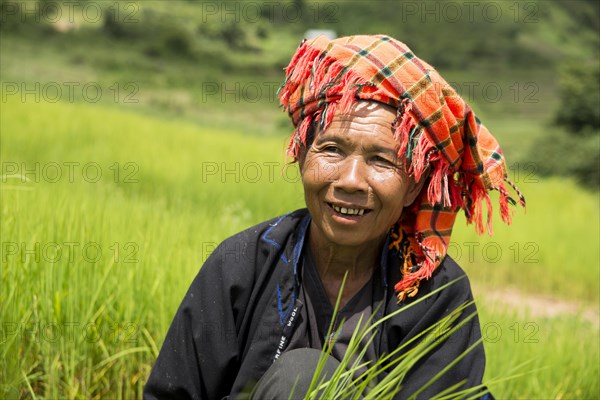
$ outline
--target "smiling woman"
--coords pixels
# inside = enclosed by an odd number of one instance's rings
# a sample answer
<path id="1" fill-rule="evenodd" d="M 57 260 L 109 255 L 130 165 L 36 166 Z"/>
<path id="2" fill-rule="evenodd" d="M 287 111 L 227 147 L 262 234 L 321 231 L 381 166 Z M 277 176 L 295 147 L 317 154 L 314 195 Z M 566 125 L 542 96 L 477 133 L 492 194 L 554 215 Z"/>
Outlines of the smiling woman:
<path id="1" fill-rule="evenodd" d="M 289 64 L 279 98 L 295 127 L 287 153 L 299 163 L 307 208 L 264 222 L 227 239 L 213 252 L 194 280 L 173 321 L 143 394 L 149 399 L 177 398 L 210 399 L 231 398 L 280 399 L 289 397 L 293 387 L 295 399 L 307 395 L 322 348 L 329 350 L 323 374 L 330 376 L 348 349 L 354 329 L 365 321 L 386 319 L 363 344 L 364 368 L 355 372 L 356 383 L 362 381 L 366 367 L 393 353 L 397 357 L 419 344 L 426 332 L 455 311 L 463 311 L 454 322 L 456 330 L 450 338 L 442 338 L 396 385 L 395 398 L 431 398 L 437 394 L 474 388 L 482 398 L 491 397 L 482 385 L 485 361 L 479 325 L 469 283 L 460 267 L 446 254 L 455 217 L 461 208 L 480 233 L 489 224 L 483 224 L 482 201 L 492 210 L 488 190 L 499 190 L 501 216 L 510 222 L 508 203 L 516 203 L 508 196 L 505 162 L 497 143 L 467 105 L 431 66 L 416 57 L 404 44 L 386 36 L 352 36 L 331 41 L 323 36 L 301 44 Z M 340 301 L 339 313 L 333 313 L 337 297 Z M 381 370 L 379 380 L 391 371 Z"/>
<path id="2" fill-rule="evenodd" d="M 393 138 L 392 127 L 396 112 L 392 108 L 375 102 L 357 102 L 348 113 L 334 117 L 326 131 L 318 135 L 310 148 L 300 158 L 301 172 L 307 206 L 315 222 L 311 232 L 319 242 L 348 247 L 344 250 L 361 252 L 365 249 L 383 246 L 382 240 L 387 230 L 399 220 L 403 208 L 413 202 L 419 192 L 413 178 L 406 174 L 398 157 L 399 143 Z"/>
<path id="3" fill-rule="evenodd" d="M 306 204 L 312 219 L 309 235 L 309 243 L 318 266 L 325 266 L 325 270 L 319 272 L 331 304 L 335 304 L 342 280 L 347 270 L 350 274 L 347 285 L 341 296 L 341 307 L 370 279 L 375 268 L 388 231 L 400 218 L 403 208 L 413 202 L 422 187 L 422 182 L 418 185 L 405 173 L 398 155 L 399 145 L 391 133 L 396 110 L 383 104 L 369 101 L 358 101 L 348 113 L 336 115 L 326 130 L 317 134 L 312 145 L 301 153 L 299 160 Z"/>

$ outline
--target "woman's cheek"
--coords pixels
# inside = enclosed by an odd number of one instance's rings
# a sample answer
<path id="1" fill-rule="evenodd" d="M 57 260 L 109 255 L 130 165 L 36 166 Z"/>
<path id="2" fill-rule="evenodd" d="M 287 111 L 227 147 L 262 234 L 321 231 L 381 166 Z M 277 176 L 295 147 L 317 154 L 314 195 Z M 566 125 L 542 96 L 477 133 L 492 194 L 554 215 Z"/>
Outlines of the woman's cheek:
<path id="1" fill-rule="evenodd" d="M 334 181 L 338 170 L 339 169 L 338 164 L 332 161 L 324 159 L 324 157 L 314 157 L 316 158 L 307 159 L 303 174 L 303 180 L 306 184 L 317 185 L 327 183 Z"/>

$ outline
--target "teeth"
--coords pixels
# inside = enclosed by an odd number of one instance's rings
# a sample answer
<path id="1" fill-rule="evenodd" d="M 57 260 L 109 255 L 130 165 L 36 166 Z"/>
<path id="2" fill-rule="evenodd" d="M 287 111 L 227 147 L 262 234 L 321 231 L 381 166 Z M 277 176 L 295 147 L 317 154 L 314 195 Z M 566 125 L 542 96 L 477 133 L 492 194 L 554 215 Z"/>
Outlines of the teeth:
<path id="1" fill-rule="evenodd" d="M 361 216 L 364 215 L 364 209 L 354 209 L 336 206 L 337 205 L 332 205 L 332 206 L 336 212 L 347 215 L 357 215 Z"/>

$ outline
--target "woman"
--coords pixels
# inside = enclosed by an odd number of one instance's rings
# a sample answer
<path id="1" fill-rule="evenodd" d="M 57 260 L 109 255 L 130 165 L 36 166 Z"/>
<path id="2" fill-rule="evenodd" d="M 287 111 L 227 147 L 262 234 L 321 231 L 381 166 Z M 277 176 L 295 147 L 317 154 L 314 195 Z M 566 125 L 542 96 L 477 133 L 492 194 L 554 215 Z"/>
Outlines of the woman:
<path id="1" fill-rule="evenodd" d="M 461 389 L 481 385 L 485 362 L 478 319 L 470 316 L 475 310 L 470 286 L 459 266 L 446 254 L 455 217 L 460 208 L 481 233 L 484 229 L 481 204 L 485 200 L 491 212 L 488 190 L 499 190 L 501 215 L 509 223 L 508 197 L 505 162 L 496 141 L 476 118 L 469 107 L 431 66 L 416 57 L 407 46 L 388 36 L 349 36 L 331 41 L 323 37 L 301 43 L 286 70 L 286 79 L 278 95 L 295 128 L 287 153 L 299 163 L 307 208 L 257 225 L 224 241 L 203 265 L 176 314 L 145 389 L 145 398 L 239 398 L 248 388 L 254 388 L 254 398 L 287 398 L 294 383 L 294 395 L 301 397 L 308 388 L 321 348 L 333 338 L 325 336 L 330 325 L 335 339 L 326 367 L 329 372 L 339 364 L 360 317 L 379 319 L 414 301 L 415 305 L 389 319 L 375 332 L 373 341 L 366 343 L 365 360 L 372 362 L 411 341 L 442 318 L 467 303 L 455 325 L 461 327 L 412 368 L 395 397 L 406 398 L 420 389 L 419 398 L 427 398 L 455 384 Z M 345 274 L 347 279 L 340 296 L 340 313 L 333 322 L 333 308 Z M 427 382 L 458 357 L 458 361 L 431 385 Z M 489 211 L 486 227 L 491 234 Z M 422 301 L 416 301 L 444 287 Z"/>

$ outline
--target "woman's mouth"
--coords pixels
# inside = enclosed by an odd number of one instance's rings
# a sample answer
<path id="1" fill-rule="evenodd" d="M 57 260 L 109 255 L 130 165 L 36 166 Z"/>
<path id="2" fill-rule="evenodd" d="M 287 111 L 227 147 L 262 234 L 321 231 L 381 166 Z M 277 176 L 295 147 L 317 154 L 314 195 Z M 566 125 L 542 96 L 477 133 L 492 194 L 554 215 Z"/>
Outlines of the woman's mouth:
<path id="1" fill-rule="evenodd" d="M 371 211 L 369 210 L 364 208 L 360 208 L 354 207 L 353 208 L 340 206 L 330 203 L 327 204 L 337 213 L 346 216 L 362 216 L 367 213 Z"/>

